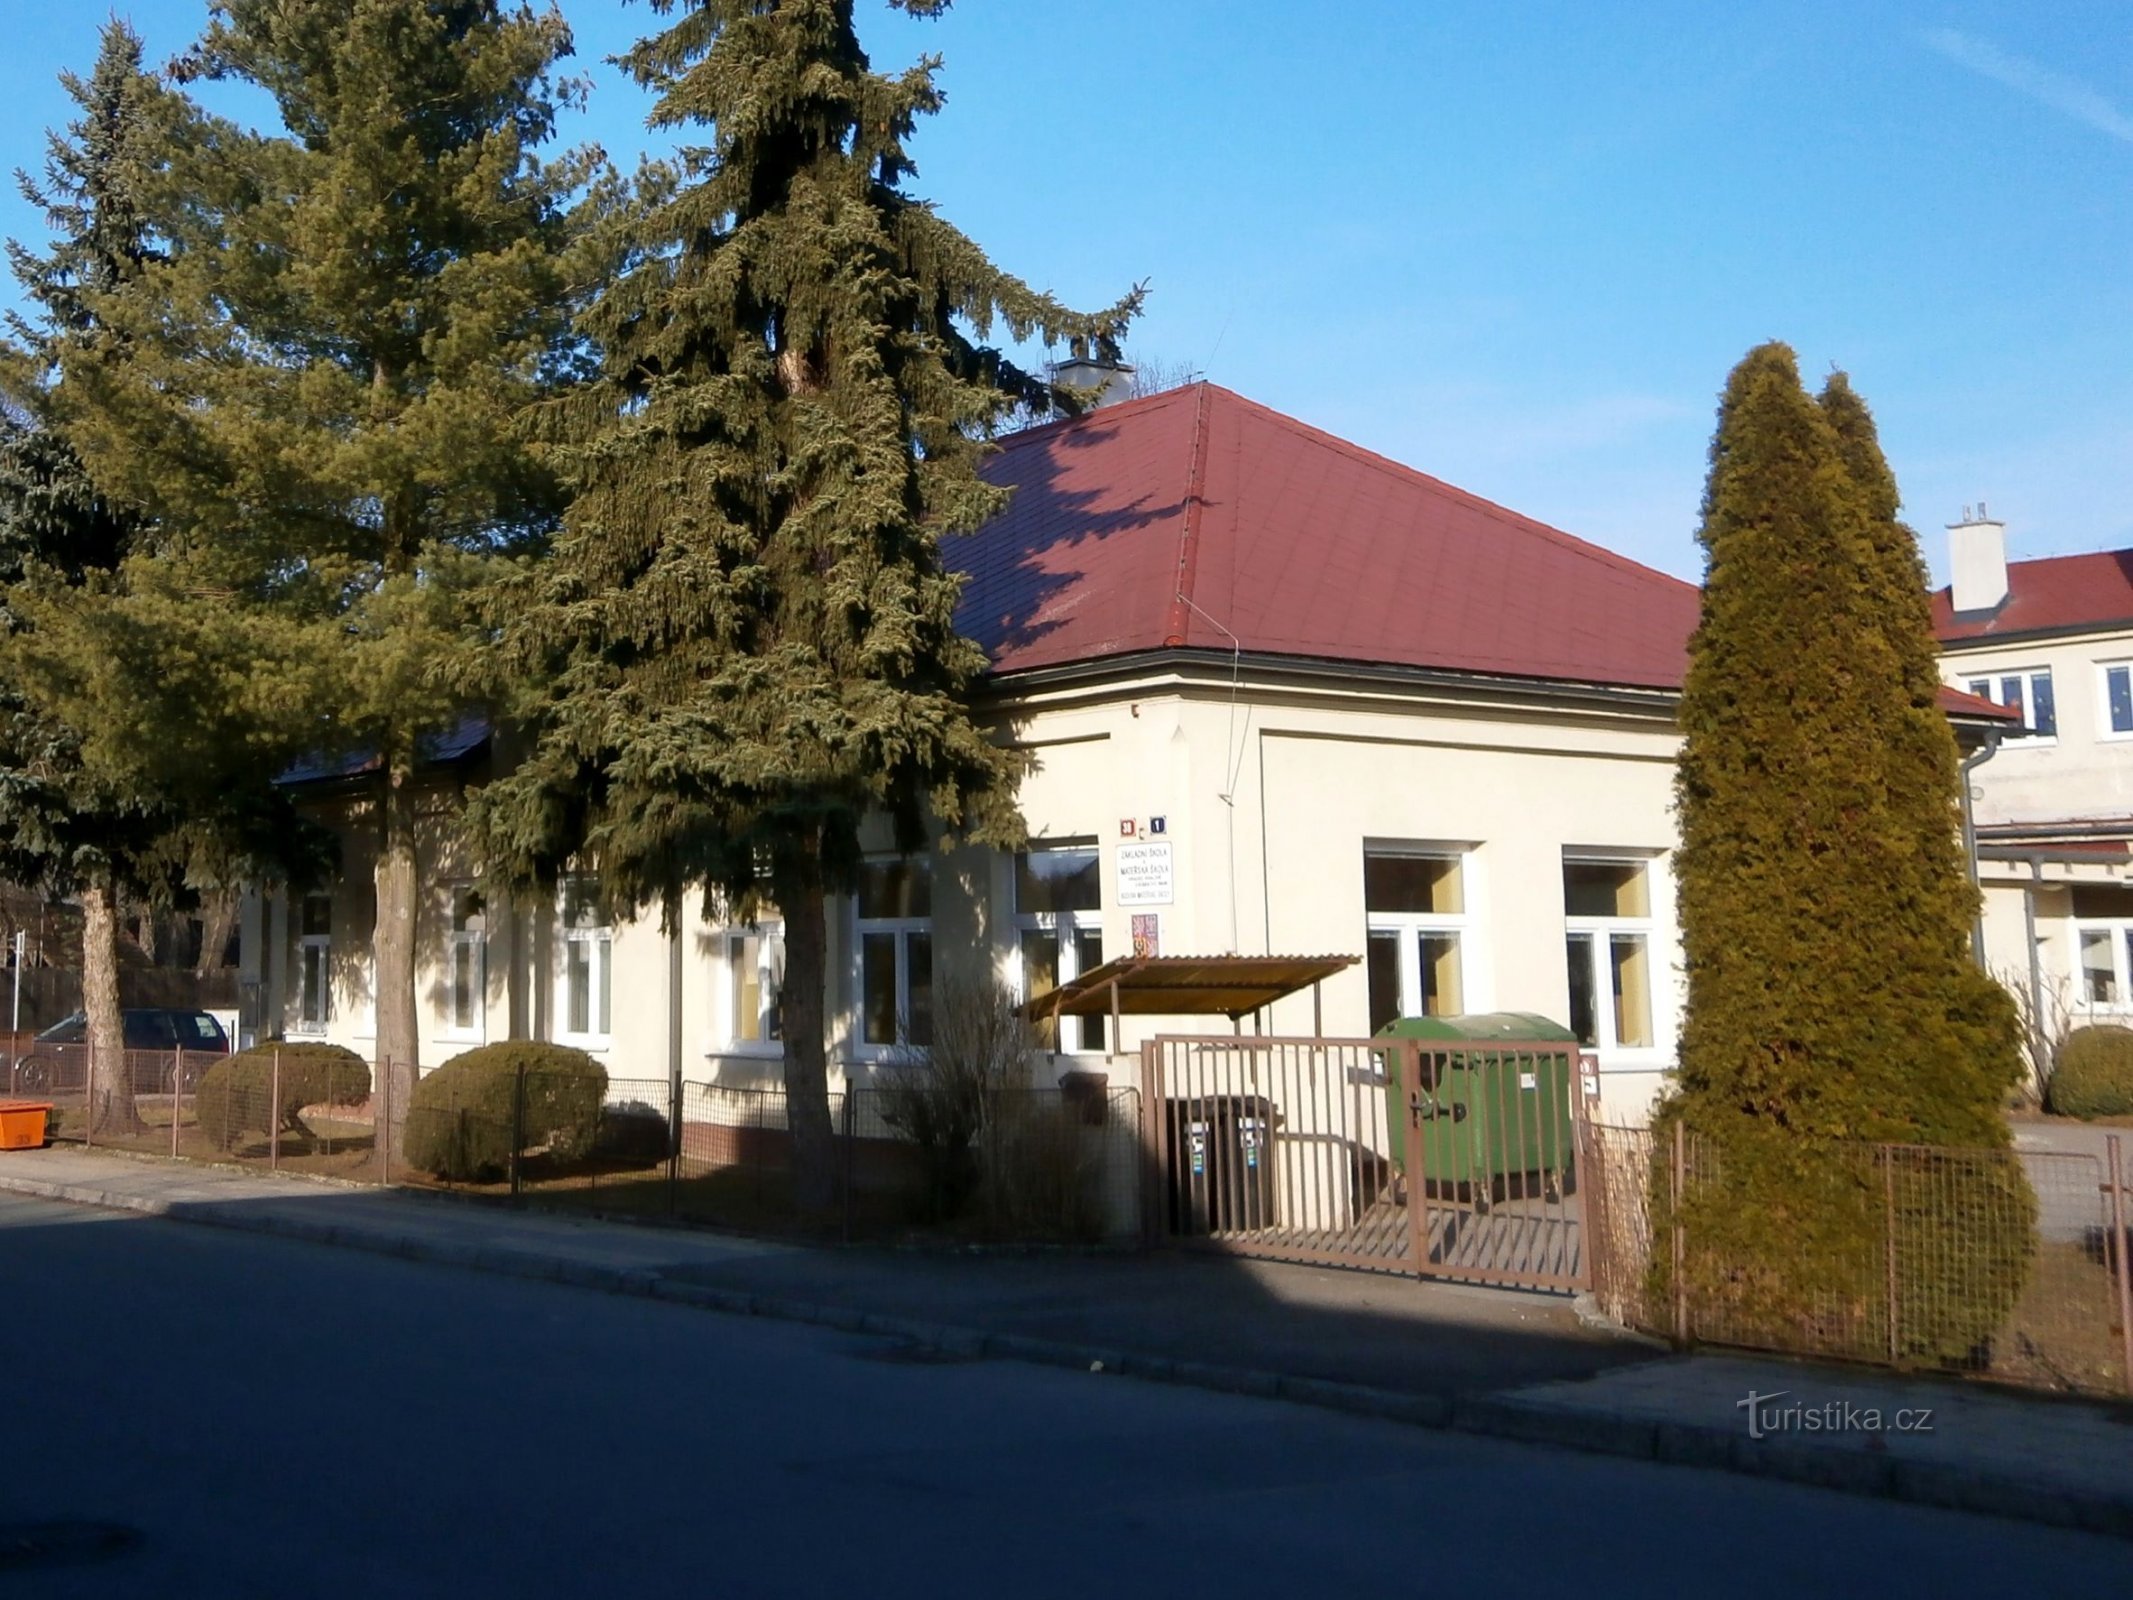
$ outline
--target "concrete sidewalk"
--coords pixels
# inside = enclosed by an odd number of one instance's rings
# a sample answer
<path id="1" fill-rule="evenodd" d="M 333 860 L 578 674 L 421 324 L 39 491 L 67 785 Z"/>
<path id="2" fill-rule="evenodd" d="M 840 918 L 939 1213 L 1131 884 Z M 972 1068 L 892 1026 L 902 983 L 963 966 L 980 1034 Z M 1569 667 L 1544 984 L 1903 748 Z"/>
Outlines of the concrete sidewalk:
<path id="1" fill-rule="evenodd" d="M 1268 1396 L 1427 1425 L 1802 1482 L 2133 1537 L 2133 1413 L 1875 1372 L 1705 1355 L 1676 1356 L 1584 1324 L 1560 1298 L 1195 1254 L 982 1256 L 800 1247 L 698 1231 L 602 1223 L 436 1197 L 62 1148 L 0 1156 L 0 1189 L 470 1268 L 882 1335 L 908 1360 L 1021 1359 Z M 1744 1398 L 1763 1394 L 1752 1430 Z"/>

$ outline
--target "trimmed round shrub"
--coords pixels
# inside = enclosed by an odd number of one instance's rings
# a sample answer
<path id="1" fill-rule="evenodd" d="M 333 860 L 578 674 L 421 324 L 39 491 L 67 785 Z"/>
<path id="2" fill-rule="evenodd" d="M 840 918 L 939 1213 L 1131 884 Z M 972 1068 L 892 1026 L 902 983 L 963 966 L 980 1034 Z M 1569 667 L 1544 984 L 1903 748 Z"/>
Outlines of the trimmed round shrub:
<path id="1" fill-rule="evenodd" d="M 2049 1086 L 2048 1103 L 2052 1112 L 2084 1119 L 2108 1116 L 2133 1115 L 2133 1029 L 2112 1024 L 2077 1028 L 2060 1045 Z"/>
<path id="2" fill-rule="evenodd" d="M 604 1068 L 584 1051 L 537 1041 L 508 1041 L 465 1052 L 419 1079 L 411 1102 L 404 1137 L 405 1158 L 412 1167 L 455 1181 L 490 1181 L 506 1174 L 514 1152 L 514 1128 L 522 1140 L 518 1153 L 541 1152 L 567 1164 L 590 1154 L 601 1130 L 607 1080 Z M 517 1106 L 521 1073 L 524 1077 L 524 1108 Z"/>
<path id="3" fill-rule="evenodd" d="M 369 1097 L 372 1084 L 371 1066 L 360 1056 L 342 1046 L 316 1041 L 284 1041 L 256 1046 L 213 1063 L 202 1075 L 196 1090 L 196 1114 L 200 1130 L 214 1148 L 228 1151 L 248 1132 L 266 1135 L 276 1130 L 307 1132 L 299 1114 L 310 1105 L 358 1105 Z M 275 1097 L 277 1055 L 279 1059 L 279 1099 Z"/>

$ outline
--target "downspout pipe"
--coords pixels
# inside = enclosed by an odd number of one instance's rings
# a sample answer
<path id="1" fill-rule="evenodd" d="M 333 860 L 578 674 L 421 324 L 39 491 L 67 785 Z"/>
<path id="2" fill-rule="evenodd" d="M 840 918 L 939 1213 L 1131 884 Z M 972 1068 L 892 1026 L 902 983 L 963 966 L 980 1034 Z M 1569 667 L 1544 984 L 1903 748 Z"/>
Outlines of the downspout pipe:
<path id="1" fill-rule="evenodd" d="M 2030 1005 L 2031 1056 L 2036 1091 L 2041 1101 L 2049 1068 L 2045 1055 L 2047 1043 L 2046 1016 L 2043 1006 L 2043 983 L 2037 935 L 2037 896 L 2043 882 L 2043 857 L 2033 854 L 2028 859 L 2031 875 L 2030 882 L 2024 886 L 2025 926 L 2027 940 Z"/>
<path id="2" fill-rule="evenodd" d="M 1978 865 L 1978 850 L 1971 781 L 1972 772 L 1996 755 L 2000 745 L 2003 731 L 1996 728 L 1986 731 L 1983 746 L 1960 762 L 1959 777 L 1961 789 L 1962 835 L 1966 869 L 1976 898 L 1972 931 L 1974 959 L 1982 971 L 1987 967 L 1985 949 L 1981 886 Z"/>

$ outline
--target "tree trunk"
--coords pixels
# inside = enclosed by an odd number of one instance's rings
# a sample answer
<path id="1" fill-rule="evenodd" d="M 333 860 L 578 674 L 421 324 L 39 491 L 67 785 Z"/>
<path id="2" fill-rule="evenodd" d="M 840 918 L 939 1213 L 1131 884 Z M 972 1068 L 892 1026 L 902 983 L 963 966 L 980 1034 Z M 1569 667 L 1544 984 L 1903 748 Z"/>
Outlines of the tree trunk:
<path id="1" fill-rule="evenodd" d="M 97 1135 L 134 1133 L 140 1129 L 124 1047 L 124 1030 L 118 982 L 118 911 L 115 893 L 108 883 L 97 883 L 83 890 L 83 998 L 90 1052 L 88 1112 L 90 1130 Z"/>
<path id="2" fill-rule="evenodd" d="M 416 852 L 412 761 L 396 758 L 390 766 L 382 797 L 380 845 L 374 876 L 376 920 L 373 938 L 377 1082 L 382 1093 L 389 1090 L 392 1145 L 399 1149 L 413 1086 L 418 1073 L 419 1037 L 415 968 Z"/>
<path id="3" fill-rule="evenodd" d="M 238 898 L 233 894 L 219 891 L 202 905 L 202 938 L 195 969 L 197 975 L 203 976 L 225 969 L 224 956 L 231 937 L 236 928 L 239 912 Z"/>
<path id="4" fill-rule="evenodd" d="M 835 1202 L 837 1165 L 834 1128 L 828 1104 L 825 1026 L 826 934 L 819 850 L 811 843 L 789 864 L 776 886 L 776 900 L 785 922 L 785 979 L 778 999 L 784 1045 L 783 1067 L 792 1150 L 792 1174 L 795 1204 L 802 1212 L 827 1212 Z"/>

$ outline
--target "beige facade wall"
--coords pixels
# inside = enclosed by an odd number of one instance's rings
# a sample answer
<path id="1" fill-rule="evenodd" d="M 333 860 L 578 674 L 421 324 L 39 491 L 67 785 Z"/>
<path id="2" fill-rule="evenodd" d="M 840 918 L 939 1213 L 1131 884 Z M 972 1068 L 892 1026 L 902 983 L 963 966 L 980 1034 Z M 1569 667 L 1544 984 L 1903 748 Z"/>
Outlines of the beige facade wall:
<path id="1" fill-rule="evenodd" d="M 1576 704 L 1537 696 L 1305 677 L 1237 684 L 1215 670 L 1026 695 L 1000 732 L 1033 759 L 1020 799 L 1033 842 L 1090 841 L 1100 853 L 1102 955 L 1129 952 L 1135 915 L 1155 918 L 1163 954 L 1365 954 L 1365 845 L 1458 852 L 1464 870 L 1463 1009 L 1536 1011 L 1563 1022 L 1569 1013 L 1563 866 L 1567 854 L 1640 862 L 1647 885 L 1652 1043 L 1603 1055 L 1603 1088 L 1610 1115 L 1641 1117 L 1672 1061 L 1681 994 L 1671 871 L 1673 731 L 1669 706 L 1655 696 Z M 422 839 L 421 1008 L 425 1067 L 480 1041 L 525 1036 L 566 1039 L 594 1051 L 615 1079 L 666 1080 L 673 1058 L 672 1018 L 678 1009 L 680 1072 L 691 1080 L 739 1084 L 777 1082 L 777 1045 L 736 1043 L 731 930 L 693 896 L 673 943 L 652 914 L 609 930 L 611 1014 L 605 1034 L 573 1037 L 568 1028 L 564 935 L 555 906 L 488 909 L 484 1025 L 473 1034 L 447 1026 L 450 888 L 473 877 L 441 799 Z M 999 852 L 962 848 L 933 855 L 935 975 L 989 971 L 1022 982 L 1012 859 Z M 342 807 L 346 872 L 333 898 L 335 999 L 327 1036 L 369 1053 L 369 830 L 359 807 Z M 890 1062 L 860 1041 L 854 905 L 840 896 L 829 914 L 832 1071 L 863 1082 Z M 267 903 L 246 920 L 275 959 L 248 962 L 272 997 L 266 1011 L 298 1033 L 301 907 Z M 1082 1067 L 1134 1084 L 1139 1043 L 1159 1031 L 1228 1033 L 1227 1019 L 1128 1019 L 1111 1052 L 1046 1055 L 1042 1077 Z M 1369 980 L 1361 963 L 1325 983 L 1318 1023 L 1332 1036 L 1369 1033 Z M 1141 880 L 1163 903 L 1125 904 L 1121 863 L 1153 843 L 1169 846 L 1170 877 Z M 1303 1035 L 1315 1027 L 1309 992 L 1273 1006 L 1267 1031 Z"/>
<path id="2" fill-rule="evenodd" d="M 2111 729 L 2104 674 L 2111 664 L 2133 665 L 2133 633 L 2123 630 L 2034 643 L 1986 642 L 1943 651 L 1943 680 L 1960 689 L 1975 681 L 2050 672 L 2058 728 L 2056 738 L 2011 738 L 1971 776 L 1979 825 L 2133 818 L 2133 735 Z"/>

